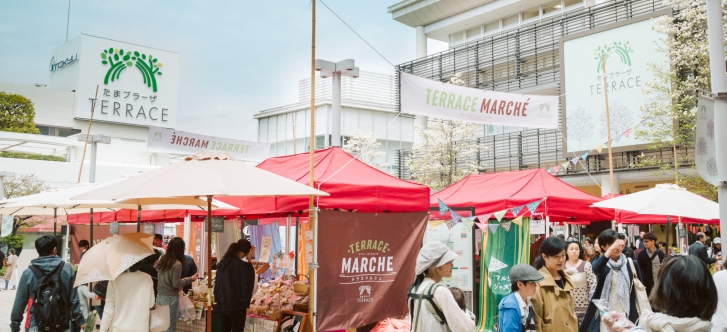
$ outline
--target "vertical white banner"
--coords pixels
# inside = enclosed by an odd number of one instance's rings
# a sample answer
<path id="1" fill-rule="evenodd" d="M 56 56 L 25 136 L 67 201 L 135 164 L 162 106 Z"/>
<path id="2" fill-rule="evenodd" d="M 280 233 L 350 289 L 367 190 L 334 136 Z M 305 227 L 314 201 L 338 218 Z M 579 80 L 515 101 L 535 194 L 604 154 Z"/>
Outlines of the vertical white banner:
<path id="1" fill-rule="evenodd" d="M 714 116 L 714 100 L 700 95 L 698 102 L 697 115 L 697 124 L 695 150 L 695 163 L 697 170 L 702 178 L 707 182 L 713 185 L 719 185 L 716 158 Z"/>

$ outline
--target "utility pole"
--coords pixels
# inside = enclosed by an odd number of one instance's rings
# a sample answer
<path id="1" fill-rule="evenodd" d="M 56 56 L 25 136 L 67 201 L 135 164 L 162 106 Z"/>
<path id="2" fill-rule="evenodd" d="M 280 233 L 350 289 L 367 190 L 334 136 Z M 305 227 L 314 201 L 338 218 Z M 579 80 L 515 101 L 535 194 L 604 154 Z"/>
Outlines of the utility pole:
<path id="1" fill-rule="evenodd" d="M 315 150 L 315 57 L 316 17 L 316 0 L 312 0 L 312 29 L 311 52 L 311 88 L 310 111 L 310 136 L 309 153 L 310 157 L 309 182 L 310 187 L 315 188 L 314 164 Z M 312 249 L 312 260 L 309 266 L 309 273 L 310 295 L 309 317 L 312 322 L 313 331 L 315 331 L 316 322 L 315 317 L 316 311 L 317 289 L 316 285 L 317 251 L 317 239 L 316 220 L 317 216 L 316 209 L 314 202 L 314 196 L 309 196 L 309 222 L 310 230 L 313 234 Z"/>

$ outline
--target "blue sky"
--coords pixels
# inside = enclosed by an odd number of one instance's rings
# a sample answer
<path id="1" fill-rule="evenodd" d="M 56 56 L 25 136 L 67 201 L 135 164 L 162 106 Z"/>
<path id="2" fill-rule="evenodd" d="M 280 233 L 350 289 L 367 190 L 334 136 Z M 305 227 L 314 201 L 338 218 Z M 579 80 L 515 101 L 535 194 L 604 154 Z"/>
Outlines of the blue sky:
<path id="1" fill-rule="evenodd" d="M 311 15 L 310 0 L 258 1 L 142 1 L 138 0 L 112 1 L 71 0 L 69 40 L 83 33 L 177 52 L 180 56 L 179 113 L 176 129 L 204 134 L 255 141 L 257 121 L 251 116 L 261 110 L 297 102 L 298 81 L 310 76 L 310 49 Z M 65 43 L 68 1 L 7 1 L 0 10 L 0 81 L 19 84 L 48 83 L 49 77 L 47 66 L 53 49 Z M 328 5 L 395 65 L 413 59 L 415 55 L 415 30 L 393 20 L 386 9 L 397 0 L 326 0 Z M 355 35 L 319 2 L 317 9 L 317 58 L 335 61 L 353 57 L 361 70 L 392 74 L 393 68 Z M 429 40 L 429 53 L 446 50 L 446 44 Z"/>

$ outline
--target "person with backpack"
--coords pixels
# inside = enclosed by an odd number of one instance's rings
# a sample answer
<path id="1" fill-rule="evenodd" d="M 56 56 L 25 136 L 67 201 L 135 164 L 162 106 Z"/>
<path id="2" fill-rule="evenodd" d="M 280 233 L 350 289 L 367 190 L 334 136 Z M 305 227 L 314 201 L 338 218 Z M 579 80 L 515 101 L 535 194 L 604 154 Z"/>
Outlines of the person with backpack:
<path id="1" fill-rule="evenodd" d="M 439 284 L 441 280 L 452 276 L 453 260 L 459 256 L 441 242 L 428 242 L 421 248 L 417 257 L 415 271 L 416 278 L 414 282 L 408 289 L 407 293 L 411 331 L 444 332 L 471 332 L 475 330 L 475 324 L 459 306 L 446 286 Z"/>
<path id="2" fill-rule="evenodd" d="M 74 272 L 71 266 L 63 262 L 61 258 L 57 256 L 58 246 L 58 240 L 50 235 L 44 235 L 35 240 L 35 247 L 40 257 L 32 260 L 29 268 L 24 270 L 20 280 L 11 314 L 11 322 L 10 327 L 12 332 L 19 332 L 23 318 L 23 314 L 29 298 L 32 300 L 29 321 L 30 331 L 57 332 L 69 330 L 71 320 L 83 328 L 85 323 L 73 285 L 72 279 Z"/>

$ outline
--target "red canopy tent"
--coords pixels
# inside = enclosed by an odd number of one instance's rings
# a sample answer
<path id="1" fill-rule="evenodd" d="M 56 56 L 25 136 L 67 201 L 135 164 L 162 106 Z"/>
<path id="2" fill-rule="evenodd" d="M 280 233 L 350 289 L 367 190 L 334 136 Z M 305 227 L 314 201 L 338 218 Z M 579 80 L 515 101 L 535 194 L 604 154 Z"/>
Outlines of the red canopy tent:
<path id="1" fill-rule="evenodd" d="M 206 218 L 207 212 L 199 210 L 150 210 L 146 211 L 142 211 L 141 218 L 141 222 L 183 222 L 186 215 L 192 215 L 192 221 L 202 221 Z M 121 209 L 115 212 L 94 212 L 93 217 L 94 223 L 108 223 L 117 221 L 123 223 L 137 223 L 137 210 L 129 209 Z M 83 213 L 81 214 L 73 214 L 66 217 L 69 224 L 88 224 L 90 213 Z M 239 210 L 213 210 L 211 215 L 216 216 L 234 217 L 239 214 Z"/>
<path id="2" fill-rule="evenodd" d="M 666 224 L 666 216 L 660 215 L 654 215 L 638 214 L 633 212 L 616 210 L 616 222 L 624 224 Z M 699 224 L 707 224 L 718 225 L 720 219 L 704 220 L 689 218 L 681 218 L 682 223 Z M 601 198 L 606 199 L 611 198 L 610 195 L 605 195 Z M 614 197 L 622 196 L 622 194 L 614 194 Z M 672 223 L 676 222 L 678 218 L 674 217 Z"/>
<path id="3" fill-rule="evenodd" d="M 439 198 L 449 207 L 474 207 L 477 215 L 495 212 L 520 206 L 543 199 L 535 212 L 550 217 L 550 222 L 575 222 L 612 220 L 614 216 L 613 211 L 589 208 L 593 204 L 602 199 L 586 193 L 570 185 L 541 169 L 518 171 L 471 175 L 432 195 L 430 199 L 430 207 L 437 207 Z M 518 215 L 530 216 L 530 211 L 526 208 Z M 515 218 L 509 210 L 504 218 Z"/>
<path id="4" fill-rule="evenodd" d="M 315 151 L 314 162 L 315 187 L 330 194 L 328 197 L 319 197 L 316 205 L 322 210 L 333 209 L 356 212 L 418 212 L 427 211 L 430 189 L 425 185 L 399 179 L 378 170 L 360 161 L 339 148 L 329 148 Z M 241 209 L 239 213 L 249 219 L 288 216 L 306 216 L 309 205 L 309 199 L 305 197 L 218 197 L 219 200 Z M 309 184 L 310 155 L 306 153 L 293 155 L 269 158 L 256 167 L 263 169 L 301 183 Z"/>

